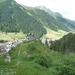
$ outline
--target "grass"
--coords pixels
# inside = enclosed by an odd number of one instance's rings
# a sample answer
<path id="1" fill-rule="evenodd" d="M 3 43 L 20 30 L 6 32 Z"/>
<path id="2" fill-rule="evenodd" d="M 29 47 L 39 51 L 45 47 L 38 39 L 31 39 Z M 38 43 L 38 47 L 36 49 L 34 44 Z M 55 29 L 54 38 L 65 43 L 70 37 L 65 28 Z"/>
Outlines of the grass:
<path id="1" fill-rule="evenodd" d="M 7 34 L 3 32 L 4 33 L 0 32 L 0 40 L 1 40 L 13 41 L 13 39 L 24 38 L 25 38 L 25 34 L 21 33 L 23 32 L 15 33 L 7 33 Z"/>
<path id="2" fill-rule="evenodd" d="M 63 34 L 57 33 L 56 36 L 61 37 L 63 36 Z"/>
<path id="3" fill-rule="evenodd" d="M 62 31 L 58 32 L 60 31 L 56 32 L 46 27 L 43 27 L 47 30 L 47 34 L 42 37 L 47 38 L 54 39 L 58 39 L 62 37 L 63 37 L 64 33 L 63 35 Z"/>
<path id="4" fill-rule="evenodd" d="M 41 40 L 38 40 L 30 42 L 26 43 L 22 43 L 18 45 L 16 46 L 18 47 L 12 48 L 12 49 L 9 53 L 9 54 L 11 57 L 12 62 L 4 62 L 4 57 L 0 57 L 0 75 L 2 74 L 3 75 L 7 75 L 8 72 L 9 74 L 10 75 L 75 75 L 75 54 L 72 53 L 68 54 L 63 54 L 59 52 L 56 52 L 52 50 L 48 50 L 50 49 L 48 48 L 39 41 Z M 16 65 L 19 60 L 20 63 L 17 65 Z M 26 54 L 24 53 L 26 50 Z M 27 56 L 30 55 L 30 57 Z"/>
<path id="5" fill-rule="evenodd" d="M 0 30 L 0 40 L 13 41 L 15 39 L 22 38 L 26 38 L 25 34 L 20 31 L 19 33 L 8 33 L 6 34 L 5 32 L 1 32 Z M 54 31 L 46 27 L 43 27 L 47 30 L 47 34 L 42 36 L 45 38 L 56 39 L 57 39 L 61 38 L 64 34 L 66 32 L 64 32 L 60 30 L 57 32 Z"/>
<path id="6" fill-rule="evenodd" d="M 17 73 L 14 75 L 43 75 L 41 74 L 46 75 L 46 71 L 47 71 L 46 67 L 44 67 L 41 65 L 40 65 L 36 62 L 35 61 L 39 61 L 42 54 L 43 56 L 42 57 L 44 58 L 44 55 L 47 55 L 49 51 L 50 50 L 39 41 L 35 40 L 37 41 L 27 42 L 29 43 L 23 43 L 19 44 L 16 48 L 13 48 L 9 53 L 11 57 L 12 61 L 13 62 L 8 63 L 3 61 L 3 60 L 0 59 L 1 60 L 0 63 L 0 68 L 3 69 L 3 73 L 6 67 L 10 73 L 10 74 L 11 75 L 11 72 L 9 70 L 9 69 L 13 70 L 12 69 Z M 20 60 L 20 64 L 17 66 L 15 66 L 18 60 L 19 62 Z M 27 51 L 27 54 L 24 54 L 24 51 Z M 29 59 L 28 56 L 28 55 L 31 55 Z M 20 49 L 20 53 L 18 57 L 18 55 Z M 40 58 L 37 60 L 38 56 Z"/>

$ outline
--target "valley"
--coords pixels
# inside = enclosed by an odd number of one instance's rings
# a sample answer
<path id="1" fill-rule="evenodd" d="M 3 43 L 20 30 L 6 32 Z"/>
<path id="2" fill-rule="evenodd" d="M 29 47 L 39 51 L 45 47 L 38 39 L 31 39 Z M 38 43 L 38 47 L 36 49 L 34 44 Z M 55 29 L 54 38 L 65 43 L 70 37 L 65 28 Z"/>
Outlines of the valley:
<path id="1" fill-rule="evenodd" d="M 0 36 L 1 34 L 0 40 L 11 41 L 16 40 L 22 38 L 26 38 L 26 34 L 22 33 L 23 32 L 15 33 L 6 33 L 8 34 L 0 32 Z M 47 34 L 43 35 L 42 38 L 47 38 L 54 39 L 55 40 L 60 38 L 64 36 L 64 33 L 62 32 L 56 32 L 49 29 L 47 29 Z M 67 33 L 66 31 L 65 34 Z"/>
<path id="2" fill-rule="evenodd" d="M 44 6 L 29 7 L 24 5 L 19 4 L 14 0 L 0 0 L 0 75 L 75 75 L 75 21 L 68 19 L 62 16 L 60 13 L 51 11 L 50 9 Z"/>

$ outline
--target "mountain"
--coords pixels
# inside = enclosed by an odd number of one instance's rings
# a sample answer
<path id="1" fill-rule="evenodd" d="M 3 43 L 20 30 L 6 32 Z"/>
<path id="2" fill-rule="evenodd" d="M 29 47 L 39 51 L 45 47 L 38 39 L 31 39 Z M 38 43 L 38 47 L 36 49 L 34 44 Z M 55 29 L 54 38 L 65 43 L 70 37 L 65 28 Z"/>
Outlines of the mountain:
<path id="1" fill-rule="evenodd" d="M 35 8 L 38 8 L 45 11 L 46 12 L 47 12 L 51 15 L 55 15 L 63 17 L 62 16 L 62 15 L 57 12 L 54 12 L 52 11 L 48 8 L 44 6 L 38 6 Z"/>
<path id="2" fill-rule="evenodd" d="M 58 12 L 53 12 L 48 8 L 45 7 L 45 6 L 37 6 L 38 9 L 43 10 L 48 13 L 48 14 L 51 15 L 49 16 L 50 17 L 50 20 L 49 20 L 52 23 L 53 22 L 53 24 L 51 24 L 53 28 L 53 25 L 57 27 L 54 27 L 55 29 L 59 30 L 60 28 L 61 30 L 69 31 L 72 30 L 73 28 L 75 28 L 75 21 L 70 20 L 62 16 L 61 14 L 58 13 Z M 53 20 L 55 20 L 53 21 Z M 51 16 L 51 17 L 50 16 Z M 54 30 L 54 29 L 53 29 Z"/>
<path id="3" fill-rule="evenodd" d="M 39 38 L 40 37 L 41 37 L 46 34 L 47 34 L 47 28 L 48 28 L 56 32 L 58 32 L 60 30 L 67 31 L 71 31 L 75 29 L 75 22 L 74 22 L 63 17 L 58 13 L 53 12 L 47 8 L 45 7 L 40 9 L 40 6 L 39 8 L 37 7 L 33 8 L 25 6 L 19 4 L 14 0 L 1 0 L 0 3 L 0 30 L 3 32 L 7 32 L 5 33 L 10 32 L 18 32 L 22 31 L 24 34 L 25 32 L 25 34 L 30 32 L 35 34 L 35 37 Z"/>
<path id="4" fill-rule="evenodd" d="M 65 53 L 70 53 L 71 52 L 75 53 L 75 33 L 70 33 L 64 36 L 64 37 L 59 40 L 57 40 L 53 42 L 51 42 L 51 44 L 50 49 L 54 49 L 53 50 Z"/>
<path id="5" fill-rule="evenodd" d="M 33 33 L 37 36 L 35 37 L 41 37 L 44 33 L 45 35 L 46 31 L 44 27 L 42 26 L 41 22 L 37 21 L 36 17 L 35 19 L 33 15 L 32 17 L 28 12 L 28 10 L 24 8 L 13 0 L 7 0 L 5 1 L 0 3 L 0 11 L 1 9 L 0 14 L 0 30 L 3 32 L 19 32 L 20 30 L 24 33 L 32 32 Z"/>

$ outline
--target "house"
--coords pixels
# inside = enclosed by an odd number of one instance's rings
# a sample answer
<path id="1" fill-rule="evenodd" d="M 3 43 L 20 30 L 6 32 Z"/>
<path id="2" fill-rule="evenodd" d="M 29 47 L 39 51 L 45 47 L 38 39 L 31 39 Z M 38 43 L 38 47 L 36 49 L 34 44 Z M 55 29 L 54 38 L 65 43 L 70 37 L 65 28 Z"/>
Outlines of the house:
<path id="1" fill-rule="evenodd" d="M 1 45 L 0 48 L 0 53 L 4 53 L 2 54 L 7 53 L 6 49 L 6 45 Z"/>
<path id="2" fill-rule="evenodd" d="M 10 49 L 11 51 L 12 43 L 8 42 L 6 43 L 5 43 L 1 45 L 0 46 L 0 53 L 4 53 L 4 52 L 8 53 L 9 51 Z"/>
<path id="3" fill-rule="evenodd" d="M 18 41 L 14 41 L 12 44 L 12 47 L 15 47 L 19 44 Z"/>
<path id="4" fill-rule="evenodd" d="M 5 58 L 5 62 L 11 62 L 11 57 L 10 56 L 6 56 Z"/>
<path id="5" fill-rule="evenodd" d="M 29 42 L 35 40 L 34 34 L 30 33 L 29 32 L 26 36 L 26 40 L 23 42 Z"/>

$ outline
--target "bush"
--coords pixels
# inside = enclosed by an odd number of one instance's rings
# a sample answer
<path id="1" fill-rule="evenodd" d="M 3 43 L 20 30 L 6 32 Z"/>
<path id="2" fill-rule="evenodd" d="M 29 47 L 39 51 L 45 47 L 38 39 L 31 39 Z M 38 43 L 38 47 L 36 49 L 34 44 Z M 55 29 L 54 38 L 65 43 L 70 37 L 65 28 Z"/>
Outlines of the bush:
<path id="1" fill-rule="evenodd" d="M 48 68 L 50 65 L 52 61 L 50 57 L 45 55 L 39 55 L 37 59 L 36 58 L 35 62 L 44 67 Z"/>

